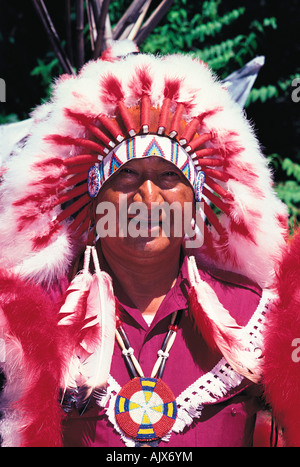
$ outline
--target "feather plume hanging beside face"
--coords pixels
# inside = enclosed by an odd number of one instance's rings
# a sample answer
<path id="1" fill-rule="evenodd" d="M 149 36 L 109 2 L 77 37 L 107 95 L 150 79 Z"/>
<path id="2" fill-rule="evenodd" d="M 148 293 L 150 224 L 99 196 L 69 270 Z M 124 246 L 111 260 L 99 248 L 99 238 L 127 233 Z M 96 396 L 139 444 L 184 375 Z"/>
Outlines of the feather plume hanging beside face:
<path id="1" fill-rule="evenodd" d="M 189 277 L 191 288 L 189 292 L 190 309 L 192 313 L 191 317 L 194 321 L 196 326 L 211 349 L 220 351 L 221 353 L 236 372 L 257 383 L 261 380 L 262 368 L 261 353 L 257 354 L 254 353 L 254 348 L 249 348 L 250 337 L 246 335 L 245 329 L 241 327 L 219 301 L 217 296 L 209 284 L 201 280 L 195 261 L 194 257 L 189 257 L 188 264 Z"/>
<path id="2" fill-rule="evenodd" d="M 100 270 L 99 264 L 95 247 L 87 246 L 86 250 L 83 270 L 72 281 L 66 293 L 66 300 L 59 313 L 60 320 L 59 325 L 65 327 L 65 331 L 70 337 L 73 347 L 71 351 L 72 355 L 69 366 L 65 374 L 62 399 L 66 392 L 72 392 L 76 406 L 81 410 L 85 409 L 95 392 L 104 390 L 109 373 L 114 345 L 116 324 L 115 305 L 115 300 L 110 276 L 105 272 Z M 91 254 L 93 258 L 95 270 L 94 274 L 90 274 L 89 267 Z"/>

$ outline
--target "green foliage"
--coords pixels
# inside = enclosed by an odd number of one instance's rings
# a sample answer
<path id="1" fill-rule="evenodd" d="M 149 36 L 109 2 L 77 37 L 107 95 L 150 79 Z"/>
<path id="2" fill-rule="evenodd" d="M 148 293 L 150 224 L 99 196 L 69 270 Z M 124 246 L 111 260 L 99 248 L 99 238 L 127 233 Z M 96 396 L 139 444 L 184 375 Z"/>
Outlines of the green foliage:
<path id="1" fill-rule="evenodd" d="M 253 88 L 246 103 L 247 108 L 251 103 L 255 103 L 257 101 L 264 103 L 268 100 L 276 98 L 283 96 L 290 98 L 291 90 L 291 85 L 292 81 L 296 78 L 300 78 L 300 74 L 294 74 L 283 80 L 279 80 L 276 84 L 270 84 L 266 86 L 263 86 L 258 89 L 257 88 Z"/>
<path id="2" fill-rule="evenodd" d="M 32 70 L 31 75 L 32 76 L 40 75 L 42 81 L 45 86 L 47 86 L 49 82 L 49 74 L 51 77 L 53 68 L 57 66 L 58 64 L 58 60 L 55 56 L 49 63 L 45 63 L 45 61 L 38 58 L 37 60 L 38 64 L 38 66 L 37 66 Z"/>
<path id="3" fill-rule="evenodd" d="M 51 93 L 53 77 L 62 73 L 62 70 L 58 59 L 53 52 L 49 52 L 44 59 L 37 58 L 38 65 L 31 71 L 31 76 L 39 76 L 42 83 L 45 89 L 45 96 L 44 100 L 47 100 Z"/>
<path id="4" fill-rule="evenodd" d="M 299 183 L 300 181 L 300 165 L 296 163 L 295 163 L 288 158 L 285 158 L 282 162 L 282 169 L 285 170 L 288 176 L 293 176 Z"/>
<path id="5" fill-rule="evenodd" d="M 0 125 L 3 124 L 15 123 L 19 121 L 18 115 L 14 113 L 6 115 L 7 114 L 1 113 L 0 114 Z"/>
<path id="6" fill-rule="evenodd" d="M 292 234 L 299 224 L 300 220 L 300 187 L 299 183 L 295 180 L 288 180 L 284 182 L 280 182 L 276 185 L 275 189 L 279 198 L 287 205 L 289 213 L 289 226 L 291 234 Z"/>
<path id="7" fill-rule="evenodd" d="M 238 67 L 242 67 L 247 61 L 254 57 L 257 51 L 259 42 L 266 28 L 270 27 L 275 29 L 277 25 L 275 17 L 264 18 L 262 22 L 255 20 L 250 23 L 248 31 L 231 38 L 226 37 L 226 28 L 235 25 L 247 12 L 245 7 L 241 6 L 224 13 L 220 13 L 221 0 L 211 0 L 203 2 L 202 7 L 182 0 L 175 0 L 167 16 L 167 20 L 162 25 L 158 26 L 152 34 L 141 46 L 141 50 L 145 52 L 166 54 L 175 52 L 188 53 L 204 61 L 215 71 L 219 72 L 221 78 L 226 76 Z"/>
<path id="8" fill-rule="evenodd" d="M 240 7 L 228 12 L 224 14 L 219 14 L 218 10 L 221 2 L 220 0 L 212 0 L 203 2 L 202 7 L 198 6 L 192 9 L 188 2 L 180 0 L 176 0 L 168 13 L 166 21 L 162 25 L 158 26 L 152 34 L 141 46 L 141 50 L 145 52 L 166 54 L 179 52 L 192 54 L 196 57 L 207 62 L 209 66 L 215 70 L 223 68 L 231 58 L 235 58 L 238 63 L 241 64 L 239 53 L 241 43 L 244 41 L 246 50 L 253 47 L 252 40 L 243 35 L 238 36 L 238 38 L 224 40 L 219 44 L 209 44 L 209 41 L 216 39 L 226 26 L 228 26 L 245 14 L 245 7 Z"/>
<path id="9" fill-rule="evenodd" d="M 248 98 L 246 104 L 247 108 L 250 104 L 255 102 L 259 100 L 263 103 L 264 103 L 268 100 L 273 98 L 277 98 L 279 96 L 279 92 L 277 86 L 270 84 L 271 85 L 263 86 L 259 89 L 253 88 Z"/>
<path id="10" fill-rule="evenodd" d="M 289 212 L 289 225 L 291 233 L 292 233 L 295 227 L 299 225 L 300 219 L 300 164 L 295 163 L 289 158 L 282 158 L 277 154 L 273 154 L 268 157 L 275 170 L 281 169 L 286 173 L 287 179 L 279 182 L 275 185 L 275 189 L 279 198 L 287 205 Z"/>

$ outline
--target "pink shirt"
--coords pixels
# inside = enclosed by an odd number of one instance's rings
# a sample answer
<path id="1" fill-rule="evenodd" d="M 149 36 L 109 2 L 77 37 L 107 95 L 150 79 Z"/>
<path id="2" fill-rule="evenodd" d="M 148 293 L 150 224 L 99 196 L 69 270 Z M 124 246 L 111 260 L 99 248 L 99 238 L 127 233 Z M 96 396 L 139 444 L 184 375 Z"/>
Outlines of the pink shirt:
<path id="1" fill-rule="evenodd" d="M 166 364 L 163 379 L 177 397 L 201 376 L 214 367 L 221 358 L 219 354 L 212 353 L 194 327 L 188 313 L 188 296 L 187 261 L 185 257 L 176 283 L 163 300 L 150 326 L 146 322 L 140 312 L 131 304 L 129 299 L 118 289 L 118 285 L 114 284 L 116 295 L 124 311 L 122 315 L 123 325 L 135 354 L 143 370 L 145 377 L 150 375 L 169 325 L 171 312 L 184 309 L 175 341 Z M 244 379 L 238 386 L 213 403 L 204 405 L 200 417 L 195 417 L 192 424 L 184 429 L 182 433 L 172 433 L 168 442 L 161 441 L 158 447 L 191 447 L 252 446 L 256 414 L 259 409 L 258 387 Z M 67 418 L 64 431 L 64 446 L 115 447 L 125 447 L 120 435 L 108 419 L 105 408 L 94 406 L 80 416 L 75 408 Z M 200 271 L 200 276 L 212 286 L 221 302 L 230 312 L 240 325 L 246 325 L 257 307 L 261 297 L 261 289 L 243 277 L 231 273 Z M 118 344 L 116 342 L 112 361 L 111 374 L 121 387 L 131 379 Z"/>

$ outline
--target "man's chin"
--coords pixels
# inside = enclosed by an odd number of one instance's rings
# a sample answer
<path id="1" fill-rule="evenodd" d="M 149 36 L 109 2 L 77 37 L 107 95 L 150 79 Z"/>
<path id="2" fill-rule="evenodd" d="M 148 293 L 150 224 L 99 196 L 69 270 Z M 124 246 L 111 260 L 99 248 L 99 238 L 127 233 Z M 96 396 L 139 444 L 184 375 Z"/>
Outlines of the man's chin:
<path id="1" fill-rule="evenodd" d="M 144 257 L 149 257 L 161 255 L 164 252 L 169 249 L 173 242 L 170 238 L 163 236 L 139 236 L 135 238 L 131 238 L 127 237 L 122 239 L 122 245 L 127 251 L 131 251 L 135 256 L 140 254 Z"/>

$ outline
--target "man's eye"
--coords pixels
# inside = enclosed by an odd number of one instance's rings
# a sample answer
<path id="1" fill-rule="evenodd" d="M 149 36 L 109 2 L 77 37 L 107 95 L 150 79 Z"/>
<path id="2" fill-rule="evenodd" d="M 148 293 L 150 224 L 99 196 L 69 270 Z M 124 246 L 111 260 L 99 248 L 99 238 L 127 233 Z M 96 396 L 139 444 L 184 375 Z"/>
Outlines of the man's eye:
<path id="1" fill-rule="evenodd" d="M 168 177 L 178 177 L 178 174 L 176 172 L 172 171 L 166 171 L 168 172 L 164 172 L 163 175 L 163 176 Z"/>
<path id="2" fill-rule="evenodd" d="M 120 171 L 120 173 L 127 175 L 133 175 L 137 173 L 132 170 L 128 168 L 122 168 Z"/>

